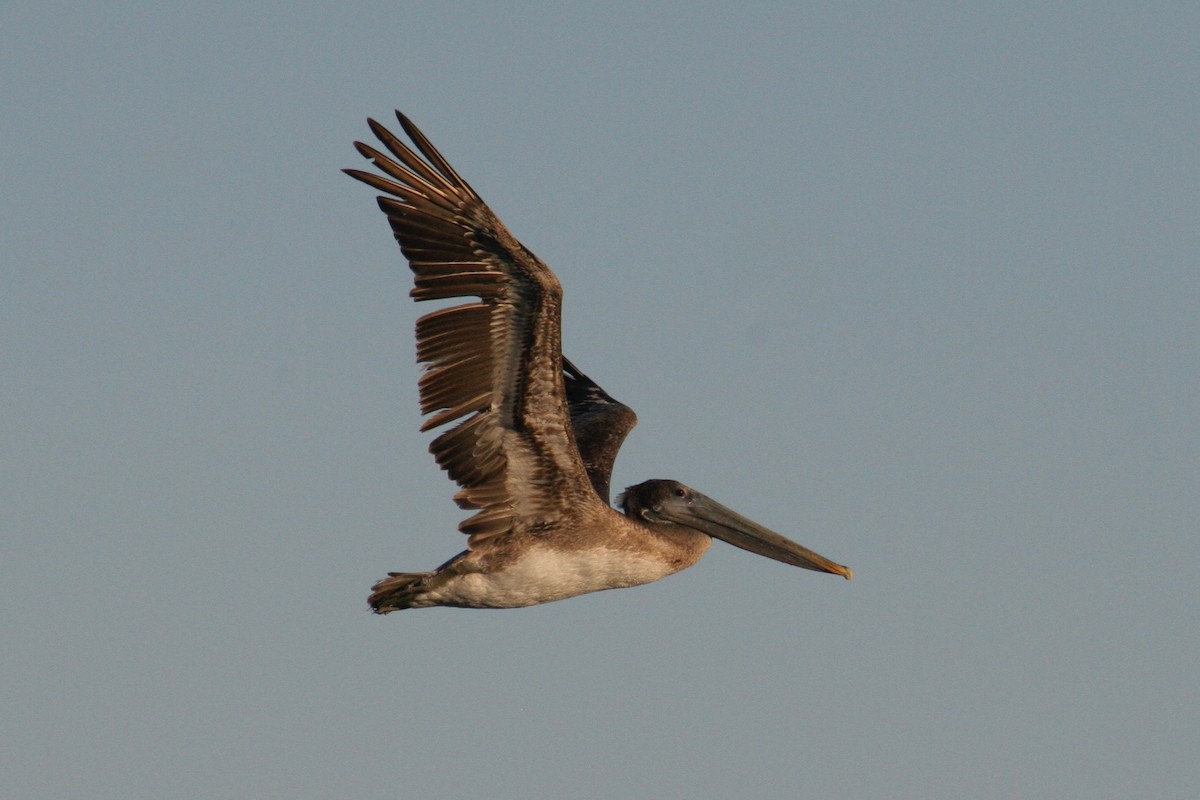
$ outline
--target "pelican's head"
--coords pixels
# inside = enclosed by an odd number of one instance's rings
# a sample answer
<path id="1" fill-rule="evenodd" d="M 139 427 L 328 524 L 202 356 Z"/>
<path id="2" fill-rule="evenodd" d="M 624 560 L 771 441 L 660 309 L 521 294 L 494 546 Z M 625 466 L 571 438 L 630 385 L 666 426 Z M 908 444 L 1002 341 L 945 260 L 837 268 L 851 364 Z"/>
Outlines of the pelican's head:
<path id="1" fill-rule="evenodd" d="M 674 480 L 650 480 L 626 489 L 617 500 L 626 516 L 648 523 L 671 523 L 694 529 L 748 551 L 802 568 L 841 575 L 847 579 L 853 578 L 851 569 L 836 563 L 742 516 L 700 493 Z"/>

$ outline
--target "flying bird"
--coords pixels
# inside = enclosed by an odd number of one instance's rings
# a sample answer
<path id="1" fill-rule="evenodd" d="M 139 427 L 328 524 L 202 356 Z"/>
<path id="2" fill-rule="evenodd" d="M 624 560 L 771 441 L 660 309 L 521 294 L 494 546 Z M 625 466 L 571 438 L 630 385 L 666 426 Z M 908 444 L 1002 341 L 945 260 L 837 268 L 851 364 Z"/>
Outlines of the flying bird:
<path id="1" fill-rule="evenodd" d="M 650 480 L 626 489 L 618 498 L 619 512 L 609 505 L 609 480 L 617 451 L 637 420 L 633 410 L 614 399 L 561 353 L 561 284 L 550 268 L 514 237 L 487 205 L 408 118 L 396 112 L 411 147 L 373 119 L 367 123 L 388 153 L 358 141 L 354 147 L 383 174 L 352 169 L 344 172 L 383 193 L 377 200 L 415 276 L 414 300 L 468 299 L 422 316 L 416 323 L 417 359 L 425 368 L 418 384 L 424 431 L 444 427 L 429 446 L 436 461 L 460 487 L 454 497 L 459 507 L 476 511 L 457 527 L 467 537 L 467 549 L 429 572 L 391 573 L 373 586 L 368 603 L 376 614 L 421 607 L 513 608 L 550 602 L 590 592 L 650 583 L 696 564 L 715 539 L 793 566 L 852 578 L 852 571 L 758 524 L 675 480 Z"/>

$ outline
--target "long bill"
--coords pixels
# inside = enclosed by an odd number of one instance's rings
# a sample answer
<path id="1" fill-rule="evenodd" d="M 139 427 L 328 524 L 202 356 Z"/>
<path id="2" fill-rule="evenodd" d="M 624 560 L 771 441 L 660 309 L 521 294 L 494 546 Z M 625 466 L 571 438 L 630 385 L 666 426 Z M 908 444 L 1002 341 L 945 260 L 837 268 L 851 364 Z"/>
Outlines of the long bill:
<path id="1" fill-rule="evenodd" d="M 788 564 L 810 570 L 840 575 L 849 580 L 854 576 L 850 568 L 836 563 L 771 530 L 748 519 L 706 496 L 693 491 L 686 507 L 668 505 L 658 510 L 659 515 L 673 522 L 696 529 L 744 550 Z"/>

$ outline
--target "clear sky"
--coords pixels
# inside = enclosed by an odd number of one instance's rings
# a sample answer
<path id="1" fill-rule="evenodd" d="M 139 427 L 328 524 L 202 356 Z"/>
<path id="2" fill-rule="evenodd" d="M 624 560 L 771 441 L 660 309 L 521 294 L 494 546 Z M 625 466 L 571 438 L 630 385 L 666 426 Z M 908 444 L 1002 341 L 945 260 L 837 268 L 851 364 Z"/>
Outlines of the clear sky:
<path id="1" fill-rule="evenodd" d="M 1 38 L 0 529 L 4 638 L 1 797 L 94 799 L 410 797 L 477 798 L 1185 798 L 1200 787 L 1200 547 L 1200 7 L 1190 3 L 878 3 L 472 4 L 314 4 L 6 3 Z M 654 585 L 516 611 L 416 610 L 378 619 L 366 613 L 367 588 L 389 570 L 431 568 L 462 548 L 450 483 L 435 467 L 418 429 L 409 273 L 369 190 L 338 171 L 362 163 L 350 143 L 402 107 L 566 286 L 566 351 L 641 418 L 615 469 L 614 486 L 675 477 L 855 570 L 854 582 L 794 569 L 717 543 L 699 566 Z"/>

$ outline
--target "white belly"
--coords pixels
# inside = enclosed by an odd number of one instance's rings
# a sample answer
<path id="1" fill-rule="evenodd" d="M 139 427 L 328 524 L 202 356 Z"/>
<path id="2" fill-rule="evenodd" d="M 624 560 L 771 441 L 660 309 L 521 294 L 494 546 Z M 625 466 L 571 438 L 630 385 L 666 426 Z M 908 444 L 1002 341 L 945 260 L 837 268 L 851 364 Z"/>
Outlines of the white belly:
<path id="1" fill-rule="evenodd" d="M 656 581 L 680 569 L 653 553 L 615 549 L 561 550 L 545 547 L 534 547 L 499 572 L 476 572 L 457 575 L 421 597 L 421 604 L 503 608 L 533 605 L 606 589 L 628 587 Z"/>

